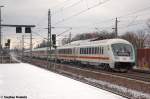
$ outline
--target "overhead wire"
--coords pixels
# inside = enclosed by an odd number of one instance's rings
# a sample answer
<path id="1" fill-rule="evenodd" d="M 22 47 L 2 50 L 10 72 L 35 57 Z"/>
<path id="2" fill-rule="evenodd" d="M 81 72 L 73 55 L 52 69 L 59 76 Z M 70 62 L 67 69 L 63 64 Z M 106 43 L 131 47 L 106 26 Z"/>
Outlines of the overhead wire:
<path id="1" fill-rule="evenodd" d="M 56 12 L 52 14 L 52 16 L 62 11 L 63 10 L 68 9 L 77 5 L 84 0 L 80 0 L 66 7 L 60 8 L 59 11 L 54 11 Z"/>
<path id="2" fill-rule="evenodd" d="M 70 19 L 83 13 L 89 11 L 87 10 L 91 10 L 91 9 L 96 7 L 109 1 L 111 0 L 105 0 L 104 2 L 100 2 L 92 6 L 81 11 L 70 16 L 59 21 L 53 24 L 55 25 L 61 23 Z"/>
<path id="3" fill-rule="evenodd" d="M 124 15 L 119 16 L 118 18 L 126 17 L 132 15 L 136 14 L 137 13 L 142 12 L 146 10 L 150 9 L 150 6 L 143 8 L 133 12 L 128 13 Z"/>

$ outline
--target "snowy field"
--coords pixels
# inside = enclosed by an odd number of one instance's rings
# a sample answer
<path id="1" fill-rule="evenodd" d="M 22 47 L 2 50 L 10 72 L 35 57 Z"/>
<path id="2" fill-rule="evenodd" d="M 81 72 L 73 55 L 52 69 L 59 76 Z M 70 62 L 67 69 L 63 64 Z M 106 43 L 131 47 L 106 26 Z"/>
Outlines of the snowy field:
<path id="1" fill-rule="evenodd" d="M 32 65 L 21 63 L 17 63 L 19 64 L 0 64 L 0 99 L 6 99 L 6 97 L 13 97 L 9 99 L 125 99 L 122 97 L 114 94 L 97 88 L 83 83 L 54 73 L 37 67 Z M 21 96 L 25 98 L 17 98 L 20 97 Z M 16 98 L 16 95 L 17 96 L 19 97 Z"/>

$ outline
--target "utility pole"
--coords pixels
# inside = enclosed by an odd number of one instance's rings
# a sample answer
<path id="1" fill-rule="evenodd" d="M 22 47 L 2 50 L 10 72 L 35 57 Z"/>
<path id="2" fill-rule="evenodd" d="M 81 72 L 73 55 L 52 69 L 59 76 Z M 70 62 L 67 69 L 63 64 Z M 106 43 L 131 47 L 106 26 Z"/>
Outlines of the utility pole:
<path id="1" fill-rule="evenodd" d="M 1 56 L 0 60 L 2 63 L 2 44 L 1 40 L 2 42 L 2 37 L 1 32 L 2 34 L 1 27 L 2 20 L 1 15 L 1 8 L 5 6 L 0 6 L 0 58 Z"/>
<path id="2" fill-rule="evenodd" d="M 2 23 L 1 12 L 1 8 L 5 6 L 0 6 L 0 50 L 2 50 L 2 44 L 1 40 L 2 42 L 2 37 L 1 32 L 2 34 L 1 27 Z"/>
<path id="3" fill-rule="evenodd" d="M 69 44 L 71 41 L 71 36 L 72 36 L 70 31 L 69 36 Z"/>
<path id="4" fill-rule="evenodd" d="M 32 31 L 30 34 L 30 62 L 32 62 Z"/>
<path id="5" fill-rule="evenodd" d="M 115 20 L 115 28 L 111 28 L 115 30 L 115 38 L 119 37 L 118 36 L 118 22 L 119 22 L 117 18 Z"/>
<path id="6" fill-rule="evenodd" d="M 48 69 L 49 65 L 51 65 L 51 61 L 50 63 L 49 64 L 49 59 L 50 57 L 50 62 L 51 60 L 51 12 L 49 8 L 48 13 L 48 37 L 47 41 L 48 39 L 47 44 L 47 67 Z"/>
<path id="7" fill-rule="evenodd" d="M 115 24 L 115 36 L 117 39 L 118 35 L 118 22 L 119 22 L 117 18 L 116 17 Z"/>
<path id="8" fill-rule="evenodd" d="M 23 62 L 24 52 L 24 35 L 22 35 L 22 60 Z"/>

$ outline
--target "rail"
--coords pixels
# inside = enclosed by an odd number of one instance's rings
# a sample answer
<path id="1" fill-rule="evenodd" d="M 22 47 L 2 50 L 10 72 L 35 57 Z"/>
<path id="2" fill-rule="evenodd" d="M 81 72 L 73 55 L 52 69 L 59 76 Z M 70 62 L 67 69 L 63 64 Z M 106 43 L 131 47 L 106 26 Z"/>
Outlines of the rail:
<path id="1" fill-rule="evenodd" d="M 5 63 L 12 63 L 13 61 L 11 57 L 12 56 L 0 56 L 0 64 Z"/>

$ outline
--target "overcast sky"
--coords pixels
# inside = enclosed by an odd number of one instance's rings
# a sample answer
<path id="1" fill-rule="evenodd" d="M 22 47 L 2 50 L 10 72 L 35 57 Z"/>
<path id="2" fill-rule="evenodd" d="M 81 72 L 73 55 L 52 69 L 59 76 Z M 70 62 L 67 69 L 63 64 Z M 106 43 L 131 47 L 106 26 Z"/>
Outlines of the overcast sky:
<path id="1" fill-rule="evenodd" d="M 68 28 L 66 27 L 72 27 L 72 30 L 68 31 L 61 36 L 59 38 L 60 41 L 60 38 L 68 37 L 69 33 L 71 32 L 73 36 L 79 33 L 82 33 L 98 31 L 104 30 L 113 31 L 112 28 L 114 27 L 115 17 L 119 17 L 119 21 L 118 25 L 119 29 L 119 33 L 120 35 L 127 31 L 135 31 L 140 29 L 144 29 L 146 26 L 146 22 L 150 17 L 150 0 L 0 0 L 0 5 L 4 5 L 5 6 L 2 10 L 2 23 L 5 24 L 32 24 L 37 26 L 33 29 L 34 38 L 35 38 L 33 42 L 36 44 L 40 42 L 47 34 L 47 30 L 44 28 L 47 28 L 47 17 L 48 9 L 51 9 L 52 21 L 52 27 L 57 27 L 54 29 L 52 29 L 52 33 L 57 34 L 61 33 L 67 30 Z M 15 34 L 15 28 L 9 28 L 3 27 L 2 31 L 3 33 L 3 42 L 7 41 L 6 40 L 6 39 L 11 38 L 13 42 L 12 46 L 14 46 L 18 45 L 19 39 L 20 36 L 21 38 L 21 34 Z M 38 33 L 43 36 L 41 36 L 37 35 L 36 33 Z M 98 30 L 94 29 L 98 27 Z"/>

